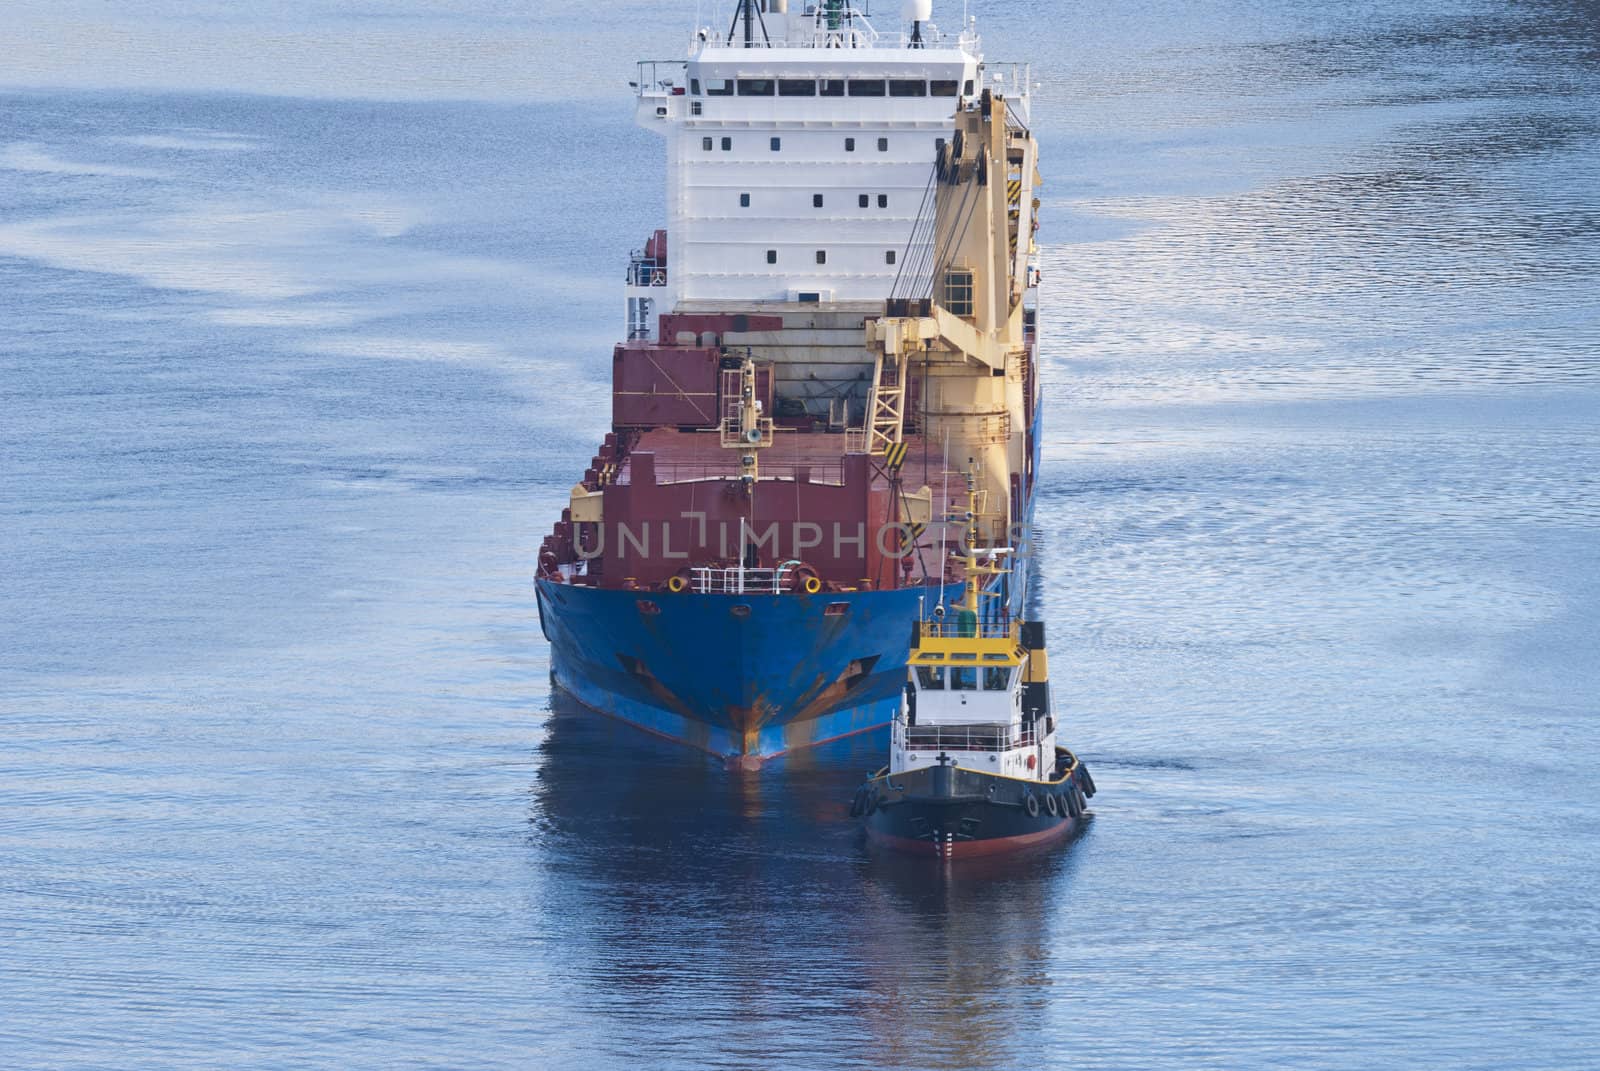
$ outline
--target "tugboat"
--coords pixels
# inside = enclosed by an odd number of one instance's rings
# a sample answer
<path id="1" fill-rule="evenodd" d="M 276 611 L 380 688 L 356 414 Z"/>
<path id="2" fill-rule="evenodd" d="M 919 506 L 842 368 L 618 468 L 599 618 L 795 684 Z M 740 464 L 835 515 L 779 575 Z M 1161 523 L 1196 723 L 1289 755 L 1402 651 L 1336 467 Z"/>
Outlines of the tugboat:
<path id="1" fill-rule="evenodd" d="M 962 597 L 949 616 L 942 604 L 915 623 L 901 709 L 892 724 L 890 762 L 857 789 L 849 813 L 863 820 L 869 839 L 895 849 L 947 859 L 997 853 L 1067 837 L 1083 826 L 1096 785 L 1081 759 L 1057 742 L 1058 722 L 1051 708 L 1043 623 L 982 613 L 987 580 L 1007 570 L 1000 564 L 1013 548 L 977 548 L 978 531 L 970 526 L 963 551 L 965 580 Z M 975 474 L 968 472 L 968 502 L 977 500 Z"/>

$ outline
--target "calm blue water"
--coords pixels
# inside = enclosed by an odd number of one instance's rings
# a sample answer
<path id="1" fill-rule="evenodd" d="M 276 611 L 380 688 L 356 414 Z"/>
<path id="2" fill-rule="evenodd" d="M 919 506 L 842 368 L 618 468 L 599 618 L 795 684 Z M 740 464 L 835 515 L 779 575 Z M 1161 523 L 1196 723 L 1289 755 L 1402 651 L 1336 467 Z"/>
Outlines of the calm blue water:
<path id="1" fill-rule="evenodd" d="M 1049 472 L 1040 508 L 1040 585 L 1061 701 L 1101 788 L 1092 829 L 1065 852 L 946 871 L 870 853 L 844 815 L 849 792 L 885 741 L 860 737 L 741 776 L 553 700 L 530 585 L 532 552 L 604 430 L 622 262 L 660 218 L 659 143 L 630 126 L 631 59 L 678 53 L 688 6 L 612 3 L 597 24 L 561 23 L 592 5 L 445 2 L 139 6 L 21 1 L 0 36 L 0 682 L 0 1066 L 23 1068 L 974 1067 L 1564 1069 L 1594 1066 L 1600 1002 L 1600 739 L 1600 12 L 1581 0 L 978 4 L 993 57 L 1035 59 L 1045 160 Z"/>

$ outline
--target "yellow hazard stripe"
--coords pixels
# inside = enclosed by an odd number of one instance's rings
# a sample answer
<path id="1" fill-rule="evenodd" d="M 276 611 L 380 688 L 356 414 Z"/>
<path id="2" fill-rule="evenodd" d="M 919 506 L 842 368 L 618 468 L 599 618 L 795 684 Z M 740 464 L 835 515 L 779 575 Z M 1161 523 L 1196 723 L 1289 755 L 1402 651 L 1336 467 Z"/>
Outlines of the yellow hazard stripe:
<path id="1" fill-rule="evenodd" d="M 885 453 L 887 466 L 891 469 L 897 469 L 903 464 L 908 450 L 908 444 L 904 442 L 890 444 Z"/>

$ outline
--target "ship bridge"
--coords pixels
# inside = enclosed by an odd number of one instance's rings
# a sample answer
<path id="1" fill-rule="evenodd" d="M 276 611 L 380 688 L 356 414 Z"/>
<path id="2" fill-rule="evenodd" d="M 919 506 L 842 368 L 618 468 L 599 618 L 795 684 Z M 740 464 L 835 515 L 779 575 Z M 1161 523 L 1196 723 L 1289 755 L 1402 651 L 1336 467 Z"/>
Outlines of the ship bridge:
<path id="1" fill-rule="evenodd" d="M 805 13 L 790 11 L 782 0 L 740 3 L 727 30 L 707 26 L 696 31 L 687 60 L 642 62 L 637 80 L 637 121 L 667 140 L 667 252 L 645 277 L 630 277 L 629 336 L 652 339 L 654 314 L 735 303 L 776 302 L 871 308 L 889 297 L 927 193 L 939 138 L 948 138 L 959 103 L 989 88 L 1009 94 L 1016 108 L 1027 108 L 1026 68 L 988 69 L 982 58 L 975 29 L 946 34 L 924 18 L 880 32 L 857 7 L 835 0 L 809 4 Z"/>

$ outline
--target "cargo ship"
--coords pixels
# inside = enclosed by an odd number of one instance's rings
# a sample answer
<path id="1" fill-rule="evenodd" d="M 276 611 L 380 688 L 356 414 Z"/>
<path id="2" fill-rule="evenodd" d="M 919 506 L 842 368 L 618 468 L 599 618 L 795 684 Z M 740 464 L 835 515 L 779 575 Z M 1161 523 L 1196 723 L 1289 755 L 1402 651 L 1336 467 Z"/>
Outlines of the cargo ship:
<path id="1" fill-rule="evenodd" d="M 693 30 L 686 59 L 641 61 L 634 86 L 637 122 L 665 138 L 666 220 L 629 259 L 624 289 L 626 338 L 613 349 L 611 426 L 537 556 L 537 606 L 556 684 L 588 707 L 749 767 L 778 754 L 890 723 L 899 710 L 913 623 L 961 595 L 965 558 L 955 548 L 970 530 L 987 546 L 1025 544 L 1038 468 L 1041 387 L 1037 363 L 1037 146 L 1029 126 L 1029 69 L 986 62 L 973 19 L 949 33 L 934 24 L 929 0 L 913 0 L 890 29 L 847 0 L 742 0 L 721 24 Z M 983 619 L 1004 624 L 1018 615 L 1028 586 L 1025 569 L 985 578 Z M 969 463 L 976 479 L 974 516 L 949 494 Z"/>

